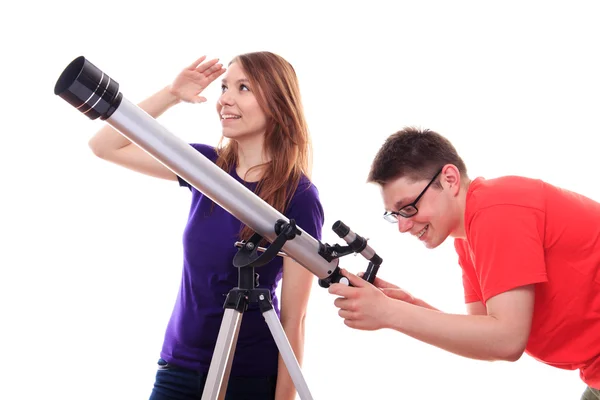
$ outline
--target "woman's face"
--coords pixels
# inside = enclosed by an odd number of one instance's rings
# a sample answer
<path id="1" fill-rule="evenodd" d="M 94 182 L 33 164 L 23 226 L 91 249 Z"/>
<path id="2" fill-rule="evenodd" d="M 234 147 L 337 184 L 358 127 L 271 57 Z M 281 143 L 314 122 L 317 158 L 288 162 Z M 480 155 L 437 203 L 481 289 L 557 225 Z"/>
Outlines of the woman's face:
<path id="1" fill-rule="evenodd" d="M 239 63 L 233 62 L 228 68 L 222 80 L 222 93 L 217 103 L 217 111 L 221 120 L 223 136 L 232 139 L 245 139 L 262 135 L 266 132 L 267 118 L 258 103 L 248 80 L 244 72 Z"/>

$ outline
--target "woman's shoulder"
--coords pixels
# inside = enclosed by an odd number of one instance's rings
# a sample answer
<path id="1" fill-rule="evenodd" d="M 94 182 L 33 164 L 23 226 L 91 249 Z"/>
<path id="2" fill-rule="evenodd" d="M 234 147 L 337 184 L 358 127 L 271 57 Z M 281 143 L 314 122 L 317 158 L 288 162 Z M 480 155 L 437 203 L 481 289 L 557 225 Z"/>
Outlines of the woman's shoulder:
<path id="1" fill-rule="evenodd" d="M 189 143 L 190 145 L 191 146 L 203 155 L 208 158 L 214 161 L 217 159 L 218 155 L 216 147 L 209 145 L 201 143 Z"/>
<path id="2" fill-rule="evenodd" d="M 293 208 L 302 207 L 300 208 L 308 207 L 312 207 L 316 206 L 321 207 L 321 201 L 319 191 L 315 183 L 305 175 L 302 175 L 291 198 L 290 205 Z"/>
<path id="3" fill-rule="evenodd" d="M 319 196 L 319 192 L 314 182 L 304 175 L 300 179 L 294 194 L 289 205 L 286 215 L 290 218 L 295 219 L 299 226 L 319 240 L 324 220 L 324 210 Z"/>
<path id="4" fill-rule="evenodd" d="M 300 195 L 307 192 L 314 196 L 318 197 L 319 193 L 318 189 L 314 182 L 310 179 L 304 174 L 301 174 L 299 181 L 294 194 L 295 196 Z"/>

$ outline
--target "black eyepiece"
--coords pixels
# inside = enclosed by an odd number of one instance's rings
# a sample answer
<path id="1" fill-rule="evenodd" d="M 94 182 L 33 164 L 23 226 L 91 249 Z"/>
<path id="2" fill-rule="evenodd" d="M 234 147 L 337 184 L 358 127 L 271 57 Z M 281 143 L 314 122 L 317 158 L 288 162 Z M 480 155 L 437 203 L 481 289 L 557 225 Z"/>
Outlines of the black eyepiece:
<path id="1" fill-rule="evenodd" d="M 59 96 L 92 120 L 99 118 L 104 120 L 110 117 L 120 104 L 122 99 L 122 95 L 119 91 L 119 84 L 87 60 L 82 55 L 73 60 L 65 69 L 57 81 L 54 90 L 54 94 Z"/>
<path id="2" fill-rule="evenodd" d="M 344 238 L 346 236 L 350 233 L 350 228 L 341 221 L 338 220 L 333 224 L 332 229 L 340 238 Z"/>

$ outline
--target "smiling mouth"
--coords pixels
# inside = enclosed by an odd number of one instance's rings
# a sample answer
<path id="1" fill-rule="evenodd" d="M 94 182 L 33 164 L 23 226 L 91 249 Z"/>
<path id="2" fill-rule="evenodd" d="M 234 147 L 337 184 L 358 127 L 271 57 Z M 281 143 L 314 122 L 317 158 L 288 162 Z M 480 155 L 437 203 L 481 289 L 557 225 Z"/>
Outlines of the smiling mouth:
<path id="1" fill-rule="evenodd" d="M 221 115 L 221 120 L 229 120 L 240 119 L 241 117 L 242 116 L 231 114 L 225 114 Z"/>
<path id="2" fill-rule="evenodd" d="M 429 225 L 426 225 L 423 229 L 416 234 L 417 238 L 419 238 L 419 239 L 425 234 L 428 229 Z"/>

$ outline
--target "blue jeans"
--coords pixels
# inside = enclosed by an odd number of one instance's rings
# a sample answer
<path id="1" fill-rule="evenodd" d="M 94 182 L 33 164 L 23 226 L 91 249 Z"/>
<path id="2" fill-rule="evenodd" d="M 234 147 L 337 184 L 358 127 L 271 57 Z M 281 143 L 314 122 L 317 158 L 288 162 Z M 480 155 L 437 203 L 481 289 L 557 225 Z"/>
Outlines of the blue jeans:
<path id="1" fill-rule="evenodd" d="M 207 374 L 171 365 L 162 359 L 158 360 L 158 368 L 153 389 L 151 394 L 149 400 L 200 400 L 206 382 Z M 225 400 L 273 400 L 275 396 L 276 380 L 276 376 L 268 376 L 264 377 L 230 377 L 228 383 Z"/>

